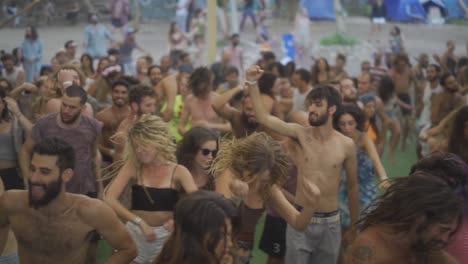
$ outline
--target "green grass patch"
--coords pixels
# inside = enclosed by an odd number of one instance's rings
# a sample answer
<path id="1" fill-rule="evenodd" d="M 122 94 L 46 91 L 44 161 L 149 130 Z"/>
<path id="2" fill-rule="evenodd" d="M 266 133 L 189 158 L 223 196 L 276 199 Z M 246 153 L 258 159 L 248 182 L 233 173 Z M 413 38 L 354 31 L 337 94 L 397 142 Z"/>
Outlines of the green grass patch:
<path id="1" fill-rule="evenodd" d="M 338 45 L 347 46 L 353 46 L 360 43 L 358 40 L 346 35 L 337 33 L 337 34 L 327 37 L 321 39 L 320 44 L 324 46 Z"/>
<path id="2" fill-rule="evenodd" d="M 468 19 L 457 18 L 455 19 L 449 19 L 445 22 L 448 24 L 457 25 L 468 25 Z"/>

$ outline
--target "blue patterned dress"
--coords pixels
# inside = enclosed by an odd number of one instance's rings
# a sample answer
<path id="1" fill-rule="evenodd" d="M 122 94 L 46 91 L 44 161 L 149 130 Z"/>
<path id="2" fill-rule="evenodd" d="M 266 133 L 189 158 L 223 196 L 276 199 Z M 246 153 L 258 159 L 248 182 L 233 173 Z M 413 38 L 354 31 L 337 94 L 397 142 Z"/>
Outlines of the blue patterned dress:
<path id="1" fill-rule="evenodd" d="M 377 194 L 377 187 L 375 182 L 375 178 L 374 169 L 372 161 L 365 151 L 356 144 L 357 158 L 358 187 L 359 195 L 359 202 L 360 212 L 366 209 L 367 206 L 373 201 Z M 350 226 L 350 217 L 348 203 L 348 197 L 346 175 L 345 171 L 343 170 L 341 183 L 339 190 L 339 207 L 340 211 L 341 225 L 346 227 Z"/>

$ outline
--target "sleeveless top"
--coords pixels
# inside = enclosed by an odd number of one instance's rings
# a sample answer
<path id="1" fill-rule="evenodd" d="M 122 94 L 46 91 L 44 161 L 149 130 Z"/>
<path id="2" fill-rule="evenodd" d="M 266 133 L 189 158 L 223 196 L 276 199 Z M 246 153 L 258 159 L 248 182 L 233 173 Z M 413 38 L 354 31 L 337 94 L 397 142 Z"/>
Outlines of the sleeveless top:
<path id="1" fill-rule="evenodd" d="M 17 155 L 15 147 L 15 140 L 13 132 L 13 129 L 9 129 L 11 130 L 1 133 L 0 134 L 0 161 L 16 161 L 17 159 Z"/>
<path id="2" fill-rule="evenodd" d="M 131 210 L 150 211 L 173 211 L 177 202 L 179 198 L 179 194 L 178 190 L 171 188 L 159 188 L 143 186 L 143 185 L 134 184 L 131 188 L 132 188 L 132 193 Z M 176 165 L 173 170 L 171 177 L 170 186 L 173 186 L 173 179 L 175 171 L 178 165 Z"/>

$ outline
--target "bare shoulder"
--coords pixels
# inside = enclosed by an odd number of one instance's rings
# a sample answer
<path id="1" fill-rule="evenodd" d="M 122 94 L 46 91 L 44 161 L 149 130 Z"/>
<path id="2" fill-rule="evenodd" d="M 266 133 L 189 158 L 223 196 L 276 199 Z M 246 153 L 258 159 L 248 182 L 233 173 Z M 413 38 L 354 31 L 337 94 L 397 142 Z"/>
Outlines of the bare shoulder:
<path id="1" fill-rule="evenodd" d="M 94 199 L 83 195 L 69 194 L 71 198 L 75 200 L 77 208 L 78 213 L 82 220 L 86 223 L 90 225 L 99 219 L 106 215 L 110 212 L 112 212 L 110 208 L 102 201 L 98 199 Z"/>
<path id="2" fill-rule="evenodd" d="M 374 233 L 365 231 L 359 235 L 359 236 L 351 245 L 348 251 L 347 256 L 347 263 L 352 264 L 372 264 L 382 263 L 382 253 L 384 249 L 382 244 Z"/>
<path id="3" fill-rule="evenodd" d="M 28 203 L 28 195 L 27 191 L 21 190 L 11 190 L 4 192 L 0 197 L 0 207 L 1 207 L 7 212 L 16 212 L 21 211 L 26 208 L 29 208 Z"/>
<path id="4" fill-rule="evenodd" d="M 96 114 L 96 119 L 102 122 L 106 122 L 109 121 L 110 116 L 111 112 L 111 108 L 109 107 L 100 111 Z"/>
<path id="5" fill-rule="evenodd" d="M 354 148 L 354 142 L 351 138 L 344 135 L 335 130 L 334 133 L 335 139 L 346 148 L 350 148 L 350 147 Z"/>

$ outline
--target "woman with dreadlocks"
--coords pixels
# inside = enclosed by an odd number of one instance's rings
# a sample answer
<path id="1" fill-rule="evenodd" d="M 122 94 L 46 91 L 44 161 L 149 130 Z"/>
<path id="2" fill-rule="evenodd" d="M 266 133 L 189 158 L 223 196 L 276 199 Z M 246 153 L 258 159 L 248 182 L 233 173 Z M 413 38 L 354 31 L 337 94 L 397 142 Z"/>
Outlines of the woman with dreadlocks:
<path id="1" fill-rule="evenodd" d="M 164 225 L 172 219 L 174 208 L 179 198 L 179 191 L 184 191 L 188 193 L 196 191 L 197 187 L 189 171 L 184 167 L 176 163 L 175 151 L 176 147 L 167 125 L 163 120 L 156 116 L 150 115 L 143 115 L 127 132 L 123 163 L 121 168 L 117 170 L 117 174 L 114 180 L 110 183 L 104 199 L 116 212 L 119 216 L 127 222 L 127 227 L 137 245 L 139 254 L 133 263 L 144 263 L 153 262 L 170 233 Z M 117 200 L 129 184 L 131 188 L 131 207 L 129 211 Z"/>
<path id="2" fill-rule="evenodd" d="M 245 138 L 226 141 L 221 144 L 220 151 L 212 165 L 213 174 L 216 180 L 216 190 L 230 200 L 236 195 L 241 197 L 240 208 L 241 226 L 237 242 L 239 249 L 236 253 L 239 263 L 248 263 L 251 257 L 250 252 L 253 246 L 255 227 L 267 204 L 272 208 L 294 228 L 300 230 L 304 230 L 310 222 L 320 195 L 320 191 L 314 183 L 310 182 L 305 183 L 308 195 L 306 203 L 308 206 L 299 211 L 286 199 L 280 188 L 286 180 L 288 173 L 289 159 L 281 145 L 265 133 L 255 133 Z"/>

